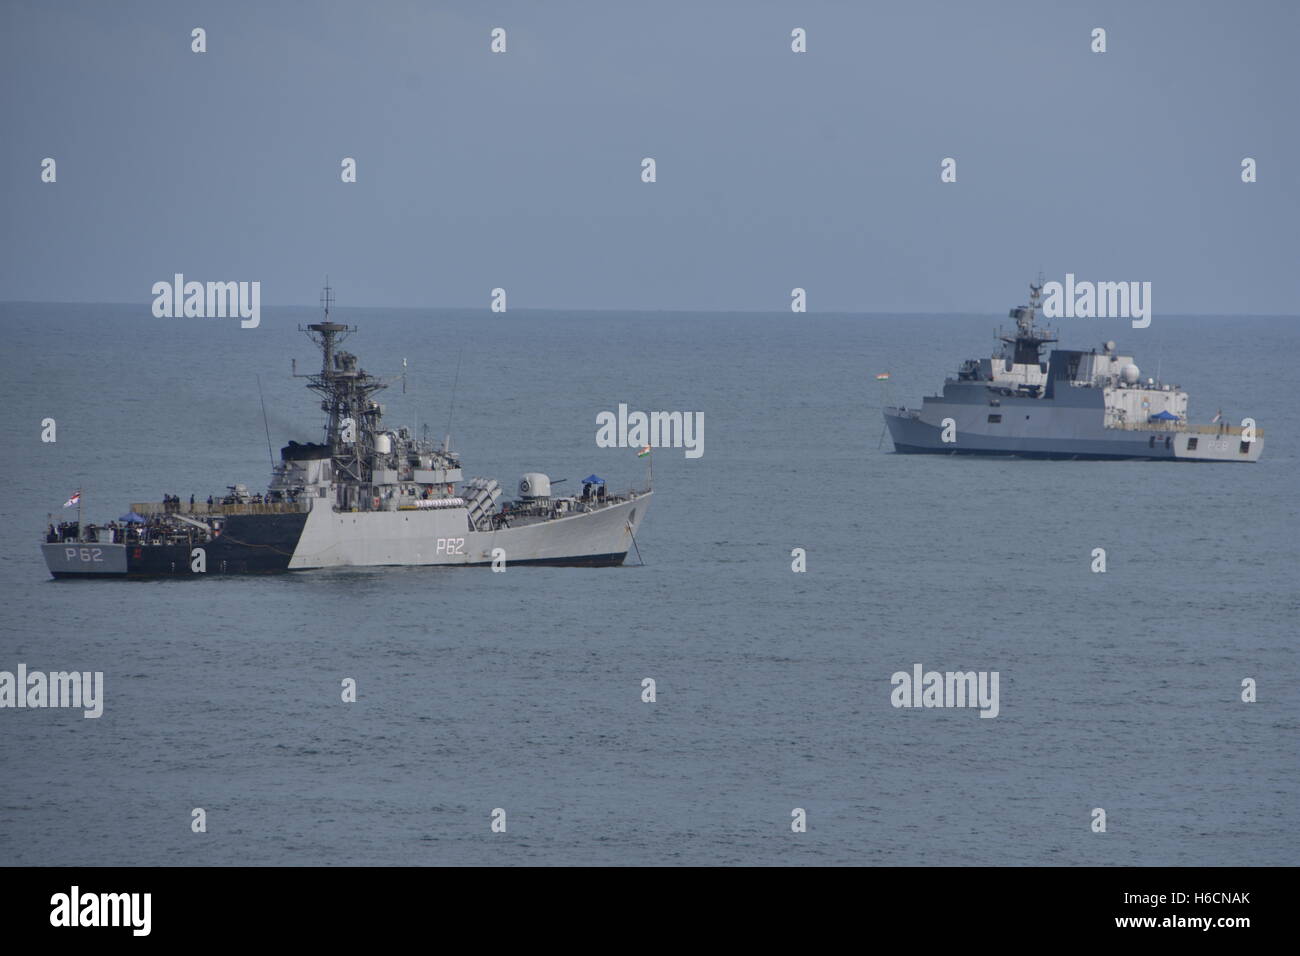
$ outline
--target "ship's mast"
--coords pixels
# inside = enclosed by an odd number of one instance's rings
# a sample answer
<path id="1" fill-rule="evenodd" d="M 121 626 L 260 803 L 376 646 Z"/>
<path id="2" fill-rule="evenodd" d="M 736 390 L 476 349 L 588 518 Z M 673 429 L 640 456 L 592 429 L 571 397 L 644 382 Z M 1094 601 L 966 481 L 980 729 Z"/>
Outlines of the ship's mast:
<path id="1" fill-rule="evenodd" d="M 1040 362 L 1042 346 L 1059 340 L 1050 330 L 1036 328 L 1034 323 L 1042 303 L 1043 281 L 1041 273 L 1036 281 L 1029 284 L 1030 295 L 1028 304 L 1011 309 L 1010 316 L 1016 320 L 1017 326 L 1015 334 L 1009 336 L 999 334 L 999 339 L 1008 347 L 1005 351 L 1015 364 L 1036 364 Z"/>
<path id="2" fill-rule="evenodd" d="M 1017 320 L 1019 331 L 1024 335 L 1030 334 L 1033 330 L 1034 321 L 1041 304 L 1043 285 L 1041 275 L 1037 281 L 1029 284 L 1030 296 L 1028 305 L 1020 311 Z"/>
<path id="3" fill-rule="evenodd" d="M 321 409 L 326 412 L 325 443 L 330 449 L 337 481 L 357 485 L 350 502 L 340 499 L 339 504 L 346 507 L 360 507 L 370 499 L 371 468 L 381 416 L 380 407 L 370 396 L 387 386 L 358 367 L 356 356 L 336 348 L 357 328 L 332 321 L 329 314 L 335 298 L 327 281 L 321 295 L 323 321 L 299 327 L 322 349 L 322 367 L 319 373 L 306 376 L 309 388 L 321 395 Z"/>

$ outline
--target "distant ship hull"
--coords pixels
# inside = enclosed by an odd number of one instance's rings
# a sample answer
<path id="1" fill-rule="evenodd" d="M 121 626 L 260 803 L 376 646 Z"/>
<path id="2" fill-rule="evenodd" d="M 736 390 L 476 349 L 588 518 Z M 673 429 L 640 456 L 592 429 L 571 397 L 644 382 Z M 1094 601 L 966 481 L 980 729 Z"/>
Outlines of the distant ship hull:
<path id="1" fill-rule="evenodd" d="M 135 543 L 54 542 L 41 545 L 48 567 L 54 578 L 145 578 L 268 573 L 329 568 L 397 566 L 490 566 L 498 555 L 507 565 L 614 566 L 623 564 L 653 494 L 648 492 L 592 511 L 491 531 L 470 531 L 465 508 L 355 512 L 337 511 L 322 499 L 308 511 L 268 515 L 230 515 L 220 536 L 197 546 Z"/>
<path id="2" fill-rule="evenodd" d="M 997 333 L 1003 349 L 989 358 L 967 359 L 944 384 L 942 394 L 923 398 L 921 408 L 885 407 L 884 416 L 897 453 L 965 455 L 1063 459 L 1257 462 L 1263 452 L 1263 432 L 1248 418 L 1238 427 L 1223 423 L 1193 425 L 1188 420 L 1189 395 L 1178 386 L 1143 378 L 1139 367 L 1111 341 L 1090 350 L 1053 348 L 1044 362 L 1043 350 L 1058 340 L 1054 332 L 1034 326 L 1045 288 L 1041 278 L 1030 286 L 1029 303 L 1009 310 L 1017 326 L 1008 334 Z"/>
<path id="3" fill-rule="evenodd" d="M 976 405 L 926 399 L 920 412 L 888 407 L 884 415 L 897 454 L 935 454 L 1033 458 L 1059 460 L 1136 460 L 1238 462 L 1257 462 L 1263 450 L 1263 437 L 1243 443 L 1240 427 L 1186 426 L 1177 429 L 1146 426 L 1140 429 L 1105 428 L 1099 406 L 1054 407 L 1040 399 L 1003 398 L 994 413 L 1001 416 L 1001 422 L 989 423 L 990 408 L 985 400 Z M 953 419 L 955 442 L 943 442 L 943 419 Z"/>

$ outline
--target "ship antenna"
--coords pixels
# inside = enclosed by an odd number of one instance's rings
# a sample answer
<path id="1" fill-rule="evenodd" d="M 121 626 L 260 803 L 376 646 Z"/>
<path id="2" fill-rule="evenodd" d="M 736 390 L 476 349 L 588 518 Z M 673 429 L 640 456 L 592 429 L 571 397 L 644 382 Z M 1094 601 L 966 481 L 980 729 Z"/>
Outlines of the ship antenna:
<path id="1" fill-rule="evenodd" d="M 326 321 L 328 321 L 331 307 L 335 300 L 331 287 L 329 284 L 328 274 L 325 277 L 325 285 L 321 294 L 320 299 Z"/>
<path id="2" fill-rule="evenodd" d="M 450 441 L 450 431 L 454 412 L 456 392 L 457 390 L 464 348 L 463 345 L 458 356 L 458 361 L 452 390 L 447 427 L 445 433 L 443 448 L 444 451 L 449 451 Z"/>
<path id="3" fill-rule="evenodd" d="M 273 469 L 275 465 L 274 454 L 272 450 L 272 445 L 269 433 L 269 426 L 263 393 L 260 381 L 260 374 L 256 376 L 259 393 L 259 399 L 261 403 L 262 412 L 268 447 L 268 453 Z"/>

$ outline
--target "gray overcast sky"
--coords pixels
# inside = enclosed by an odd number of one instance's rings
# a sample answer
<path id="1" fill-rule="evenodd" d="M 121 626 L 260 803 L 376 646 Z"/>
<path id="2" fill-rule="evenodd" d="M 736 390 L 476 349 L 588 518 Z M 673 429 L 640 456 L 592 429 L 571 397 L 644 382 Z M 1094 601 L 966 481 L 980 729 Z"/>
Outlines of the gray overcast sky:
<path id="1" fill-rule="evenodd" d="M 811 311 L 1000 311 L 1023 298 L 1024 283 L 1041 267 L 1049 278 L 1152 281 L 1155 313 L 1300 313 L 1300 123 L 1300 2 L 937 3 L 691 2 L 101 2 L 4 0 L 0 14 L 3 132 L 0 136 L 0 300 L 151 302 L 150 286 L 181 271 L 191 280 L 261 280 L 264 305 L 313 305 L 327 271 L 343 305 L 487 307 L 490 289 L 505 286 L 511 308 L 786 310 L 791 287 L 806 287 Z M 958 183 L 939 183 L 939 160 L 957 158 Z M 508 30 L 508 53 L 489 53 L 489 31 Z M 791 28 L 807 29 L 809 53 L 790 52 Z M 208 53 L 190 53 L 192 27 L 207 29 Z M 340 182 L 342 157 L 357 158 L 358 183 Z M 658 183 L 639 181 L 643 156 L 657 159 Z M 1091 29 L 1107 29 L 1108 53 L 1089 51 Z M 1241 183 L 1240 161 L 1257 159 L 1259 182 Z M 40 161 L 56 158 L 58 183 L 40 182 Z"/>

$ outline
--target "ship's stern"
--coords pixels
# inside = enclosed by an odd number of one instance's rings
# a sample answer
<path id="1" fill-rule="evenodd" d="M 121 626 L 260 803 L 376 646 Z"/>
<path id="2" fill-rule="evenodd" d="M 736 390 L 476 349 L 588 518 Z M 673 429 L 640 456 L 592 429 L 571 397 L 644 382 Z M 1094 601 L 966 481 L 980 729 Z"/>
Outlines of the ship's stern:
<path id="1" fill-rule="evenodd" d="M 1261 457 L 1264 443 L 1262 433 L 1257 431 L 1247 439 L 1242 429 L 1234 427 L 1210 431 L 1206 426 L 1199 429 L 1175 434 L 1173 445 L 1174 457 L 1179 460 L 1219 462 L 1257 462 Z"/>
<path id="2" fill-rule="evenodd" d="M 75 578 L 118 577 L 128 575 L 127 544 L 94 543 L 70 541 L 58 543 L 45 543 L 41 545 L 48 569 L 54 578 Z"/>

